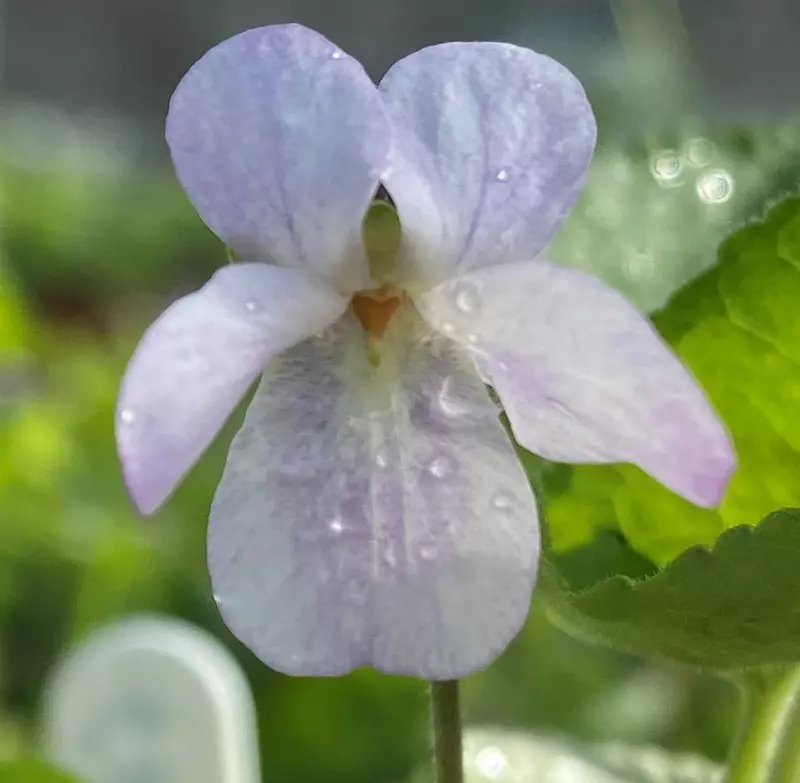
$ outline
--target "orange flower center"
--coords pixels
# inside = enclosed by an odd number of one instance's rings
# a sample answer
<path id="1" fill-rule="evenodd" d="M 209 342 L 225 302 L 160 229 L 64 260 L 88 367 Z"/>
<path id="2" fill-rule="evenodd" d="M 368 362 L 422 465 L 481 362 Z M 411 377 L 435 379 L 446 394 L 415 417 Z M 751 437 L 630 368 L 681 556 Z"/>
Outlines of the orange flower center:
<path id="1" fill-rule="evenodd" d="M 359 291 L 353 295 L 351 305 L 354 313 L 367 333 L 376 339 L 383 336 L 394 313 L 403 302 L 405 297 L 405 292 L 390 285 L 384 285 L 379 288 Z"/>

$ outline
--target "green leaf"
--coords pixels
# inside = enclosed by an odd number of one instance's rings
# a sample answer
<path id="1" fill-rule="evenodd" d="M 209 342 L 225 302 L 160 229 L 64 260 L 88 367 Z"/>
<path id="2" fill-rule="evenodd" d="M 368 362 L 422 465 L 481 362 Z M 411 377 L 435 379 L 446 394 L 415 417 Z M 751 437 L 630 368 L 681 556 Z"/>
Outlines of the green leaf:
<path id="1" fill-rule="evenodd" d="M 14 281 L 5 269 L 0 268 L 0 356 L 2 360 L 1 369 L 10 361 L 28 357 L 32 327 L 30 315 Z M 0 392 L 4 388 L 0 384 Z"/>
<path id="2" fill-rule="evenodd" d="M 800 319 L 797 315 L 800 298 L 800 199 L 794 197 L 774 209 L 763 222 L 749 225 L 729 238 L 720 248 L 718 265 L 679 293 L 654 319 L 656 326 L 697 377 L 732 434 L 740 463 L 721 506 L 715 510 L 699 509 L 665 489 L 633 466 L 574 467 L 567 487 L 550 485 L 545 473 L 543 480 L 552 548 L 559 552 L 590 541 L 597 530 L 618 527 L 637 552 L 662 567 L 693 545 L 711 545 L 725 529 L 759 520 L 775 508 L 800 506 Z"/>
<path id="3" fill-rule="evenodd" d="M 30 761 L 0 762 L 0 779 L 6 783 L 78 783 L 77 779 L 48 765 L 41 761 L 29 760 Z"/>
<path id="4" fill-rule="evenodd" d="M 708 668 L 731 670 L 800 661 L 800 509 L 788 509 L 770 514 L 756 527 L 740 526 L 724 532 L 712 550 L 700 547 L 689 549 L 657 575 L 637 581 L 618 575 L 582 591 L 569 586 L 550 560 L 544 563 L 539 587 L 557 618 L 572 634 L 641 655 L 660 657 Z"/>

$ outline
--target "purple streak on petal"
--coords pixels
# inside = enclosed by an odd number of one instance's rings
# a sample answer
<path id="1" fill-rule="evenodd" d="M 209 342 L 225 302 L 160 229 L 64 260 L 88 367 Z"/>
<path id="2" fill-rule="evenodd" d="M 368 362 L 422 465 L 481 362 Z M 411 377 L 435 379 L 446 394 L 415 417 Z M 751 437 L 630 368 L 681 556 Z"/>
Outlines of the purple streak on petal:
<path id="1" fill-rule="evenodd" d="M 445 339 L 422 343 L 420 318 L 410 306 L 396 313 L 382 342 L 382 362 L 377 370 L 367 362 L 361 328 L 349 314 L 323 338 L 309 340 L 276 360 L 261 383 L 233 445 L 212 509 L 209 531 L 209 566 L 222 617 L 234 633 L 269 666 L 295 675 L 338 675 L 367 664 L 387 672 L 437 679 L 460 677 L 487 666 L 515 636 L 527 616 L 539 550 L 536 503 L 495 408 L 463 351 Z"/>
<path id="2" fill-rule="evenodd" d="M 676 493 L 703 507 L 718 504 L 736 464 L 730 438 L 694 378 L 659 337 L 651 325 L 620 294 L 586 273 L 544 262 L 502 265 L 450 280 L 429 292 L 419 304 L 424 317 L 437 329 L 447 324 L 455 339 L 474 348 L 481 367 L 501 398 L 517 441 L 531 451 L 554 461 L 584 463 L 633 462 Z M 464 313 L 464 291 L 470 291 L 471 309 Z"/>
<path id="3" fill-rule="evenodd" d="M 244 258 L 318 270 L 336 283 L 341 292 L 348 293 L 361 285 L 365 271 L 361 248 L 361 223 L 387 161 L 391 138 L 379 94 L 360 64 L 315 32 L 298 25 L 266 27 L 245 32 L 214 47 L 192 67 L 173 94 L 167 121 L 167 137 L 179 179 L 208 227 Z"/>
<path id="4" fill-rule="evenodd" d="M 228 416 L 272 356 L 330 325 L 345 310 L 347 302 L 310 273 L 258 264 L 235 264 L 219 270 L 204 288 L 173 303 L 145 333 L 125 373 L 118 402 L 116 428 L 118 448 L 128 488 L 141 512 L 150 513 L 160 506 L 214 438 Z"/>
<path id="5" fill-rule="evenodd" d="M 596 129 L 593 113 L 579 82 L 564 67 L 548 57 L 512 45 L 493 43 L 453 43 L 426 48 L 394 64 L 379 86 L 394 126 L 395 142 L 392 165 L 383 181 L 399 209 L 414 268 L 408 272 L 436 282 L 455 273 L 489 265 L 534 258 L 551 238 L 581 191 L 594 148 Z"/>

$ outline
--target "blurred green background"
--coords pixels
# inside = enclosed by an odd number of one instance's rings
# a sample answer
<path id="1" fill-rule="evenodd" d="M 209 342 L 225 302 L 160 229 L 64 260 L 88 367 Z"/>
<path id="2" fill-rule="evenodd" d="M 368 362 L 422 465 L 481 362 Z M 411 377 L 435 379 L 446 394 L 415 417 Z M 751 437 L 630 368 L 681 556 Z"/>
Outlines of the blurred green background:
<path id="1" fill-rule="evenodd" d="M 36 755 L 40 700 L 45 675 L 69 646 L 108 621 L 145 609 L 183 617 L 219 636 L 244 665 L 258 704 L 265 781 L 364 783 L 407 780 L 427 750 L 425 685 L 366 671 L 336 680 L 289 679 L 265 668 L 227 632 L 216 613 L 205 565 L 205 529 L 208 509 L 235 421 L 163 510 L 147 521 L 137 516 L 124 492 L 112 439 L 113 408 L 120 376 L 141 332 L 170 300 L 202 284 L 225 259 L 225 250 L 197 218 L 173 177 L 158 133 L 167 97 L 184 69 L 213 42 L 244 27 L 287 19 L 287 4 L 232 3 L 227 13 L 210 4 L 0 2 L 4 63 L 0 100 L 0 762 Z M 800 177 L 800 99 L 784 91 L 787 61 L 774 54 L 800 40 L 800 20 L 793 3 L 730 4 L 720 32 L 721 4 L 708 2 L 708 15 L 661 0 L 575 3 L 432 4 L 344 3 L 335 15 L 322 4 L 302 3 L 293 18 L 317 28 L 366 61 L 377 78 L 393 57 L 439 39 L 505 37 L 557 56 L 585 79 L 600 121 L 601 141 L 586 193 L 549 252 L 553 258 L 600 274 L 650 312 L 663 305 L 675 290 L 715 262 L 717 246 L 732 230 L 762 215 L 769 204 L 796 190 Z M 499 662 L 463 685 L 467 722 L 563 733 L 580 739 L 646 742 L 723 759 L 736 712 L 736 694 L 729 685 L 691 671 L 655 665 L 584 645 L 553 628 L 536 599 L 528 626 Z M 600 578 L 593 560 L 577 553 L 569 564 L 578 582 Z M 599 542 L 613 557 L 636 559 L 619 533 L 610 533 Z M 735 46 L 752 66 L 737 90 Z M 748 36 L 769 36 L 774 51 L 762 51 Z"/>

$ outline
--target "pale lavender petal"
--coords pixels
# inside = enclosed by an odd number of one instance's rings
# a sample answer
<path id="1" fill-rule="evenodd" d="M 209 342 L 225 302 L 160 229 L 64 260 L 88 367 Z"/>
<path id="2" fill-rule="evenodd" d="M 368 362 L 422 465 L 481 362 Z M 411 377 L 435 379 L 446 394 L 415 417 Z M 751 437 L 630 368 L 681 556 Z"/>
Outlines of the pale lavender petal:
<path id="1" fill-rule="evenodd" d="M 210 443 L 245 392 L 272 356 L 332 324 L 347 307 L 347 301 L 310 273 L 260 264 L 234 264 L 219 270 L 202 289 L 173 303 L 146 332 L 131 360 L 123 380 L 118 403 L 116 426 L 118 448 L 129 492 L 141 511 L 148 514 L 160 506 Z"/>
<path id="2" fill-rule="evenodd" d="M 465 352 L 441 336 L 423 343 L 419 315 L 410 306 L 395 313 L 383 342 L 381 365 L 376 369 L 367 361 L 362 330 L 350 314 L 322 336 L 303 343 L 270 365 L 235 440 L 211 512 L 208 546 L 210 574 L 222 617 L 233 631 L 265 664 L 294 675 L 337 675 L 367 664 L 387 672 L 437 679 L 460 677 L 488 665 L 518 632 L 526 617 L 536 572 L 539 544 L 536 504 L 498 414 Z"/>
<path id="3" fill-rule="evenodd" d="M 418 302 L 427 322 L 474 350 L 481 367 L 500 396 L 517 441 L 530 450 L 550 460 L 579 463 L 633 462 L 676 493 L 703 507 L 718 504 L 736 463 L 729 436 L 694 378 L 658 336 L 653 327 L 619 293 L 585 273 L 544 262 L 512 264 L 474 272 L 439 285 Z"/>
<path id="4" fill-rule="evenodd" d="M 567 214 L 582 188 L 594 148 L 597 125 L 581 84 L 566 68 L 548 57 L 523 48 L 501 43 L 452 43 L 426 48 L 394 64 L 379 86 L 393 124 L 395 143 L 391 168 L 383 180 L 399 210 L 413 268 L 407 274 L 437 282 L 455 273 L 494 264 L 533 259 L 545 246 Z"/>
<path id="5" fill-rule="evenodd" d="M 360 64 L 319 34 L 296 24 L 257 28 L 231 38 L 212 49 L 193 66 L 173 94 L 167 122 L 167 137 L 179 179 L 207 226 L 244 258 L 318 270 L 336 283 L 341 292 L 349 293 L 362 285 L 365 268 L 361 247 L 361 223 L 386 163 L 391 141 L 389 127 L 377 90 Z"/>

